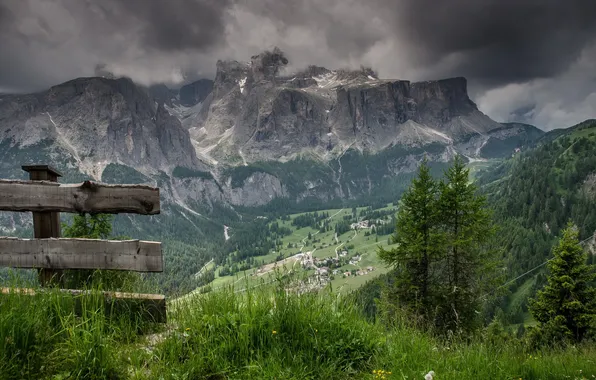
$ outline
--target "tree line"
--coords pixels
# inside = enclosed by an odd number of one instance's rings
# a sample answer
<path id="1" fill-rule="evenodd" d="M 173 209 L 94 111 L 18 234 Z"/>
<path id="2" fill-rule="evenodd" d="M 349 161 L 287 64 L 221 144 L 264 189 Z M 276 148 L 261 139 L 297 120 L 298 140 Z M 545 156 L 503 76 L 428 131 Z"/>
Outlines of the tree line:
<path id="1" fill-rule="evenodd" d="M 391 238 L 392 248 L 379 250 L 380 259 L 393 267 L 391 279 L 381 296 L 383 307 L 397 316 L 404 312 L 421 327 L 430 328 L 442 334 L 466 334 L 482 326 L 481 311 L 499 288 L 498 284 L 504 281 L 504 268 L 501 254 L 495 239 L 495 232 L 508 233 L 496 226 L 485 196 L 479 194 L 478 189 L 469 179 L 469 171 L 460 157 L 456 157 L 452 166 L 446 172 L 442 180 L 432 178 L 426 160 L 420 165 L 417 176 L 401 199 L 394 233 Z M 548 263 L 548 272 L 542 288 L 530 302 L 529 310 L 539 324 L 530 331 L 529 339 L 535 345 L 565 342 L 579 342 L 596 333 L 596 291 L 594 287 L 596 276 L 579 242 L 579 229 L 571 223 L 562 232 L 561 241 L 552 249 L 553 257 Z"/>

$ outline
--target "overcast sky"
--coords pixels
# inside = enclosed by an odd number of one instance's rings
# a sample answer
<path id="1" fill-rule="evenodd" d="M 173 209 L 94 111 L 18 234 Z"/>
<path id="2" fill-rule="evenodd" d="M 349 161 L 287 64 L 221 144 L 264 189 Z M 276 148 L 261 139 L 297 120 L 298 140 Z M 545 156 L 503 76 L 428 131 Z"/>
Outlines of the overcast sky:
<path id="1" fill-rule="evenodd" d="M 370 66 L 383 78 L 426 80 L 457 76 L 467 76 L 470 95 L 482 111 L 499 121 L 525 121 L 546 129 L 564 127 L 596 116 L 596 0 L 229 0 L 0 0 L 0 92 L 18 92 L 37 91 L 76 77 L 93 75 L 96 65 L 105 64 L 107 69 L 143 84 L 162 83 L 176 84 L 187 78 L 213 77 L 217 59 L 247 60 L 255 53 L 278 46 L 287 53 L 292 70 L 315 64 L 330 68 Z"/>

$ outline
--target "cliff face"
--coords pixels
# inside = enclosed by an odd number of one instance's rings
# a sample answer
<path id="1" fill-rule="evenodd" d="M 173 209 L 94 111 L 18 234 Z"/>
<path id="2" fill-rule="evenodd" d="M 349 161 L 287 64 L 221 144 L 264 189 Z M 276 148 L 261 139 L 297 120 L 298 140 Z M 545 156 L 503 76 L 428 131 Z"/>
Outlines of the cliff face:
<path id="1" fill-rule="evenodd" d="M 20 169 L 21 165 L 35 163 L 51 164 L 66 174 L 62 182 L 74 182 L 89 178 L 99 181 L 134 183 L 141 181 L 160 186 L 165 210 L 172 204 L 197 210 L 209 210 L 216 203 L 235 205 L 256 206 L 266 204 L 274 198 L 287 195 L 279 179 L 272 175 L 257 173 L 238 187 L 227 186 L 225 180 L 216 180 L 217 170 L 211 165 L 198 159 L 188 129 L 183 126 L 171 107 L 176 108 L 177 100 L 168 103 L 166 97 L 173 95 L 159 85 L 148 89 L 136 85 L 128 79 L 80 78 L 54 87 L 41 93 L 25 95 L 0 95 L 0 178 L 22 178 L 26 176 Z M 0 213 L 0 218 L 12 226 L 17 214 Z M 24 225 L 19 219 L 18 225 Z"/>
<path id="2" fill-rule="evenodd" d="M 248 63 L 233 61 L 219 61 L 212 92 L 205 100 L 198 116 L 187 113 L 182 122 L 189 129 L 199 155 L 206 160 L 229 162 L 233 164 L 266 160 L 287 160 L 305 152 L 314 154 L 324 160 L 334 159 L 349 147 L 376 153 L 390 145 L 422 146 L 437 142 L 455 146 L 472 135 L 482 135 L 501 126 L 480 112 L 467 95 L 467 84 L 465 78 L 454 78 L 436 81 L 418 82 L 379 79 L 373 71 L 364 69 L 359 71 L 335 70 L 314 66 L 290 76 L 276 76 L 277 68 L 284 65 L 277 57 L 257 55 Z"/>
<path id="3" fill-rule="evenodd" d="M 213 81 L 208 79 L 202 79 L 181 87 L 179 93 L 180 104 L 187 107 L 191 107 L 195 105 L 204 101 L 211 92 L 213 88 Z"/>
<path id="4" fill-rule="evenodd" d="M 0 136 L 22 146 L 32 145 L 45 140 L 53 141 L 73 156 L 81 170 L 96 179 L 100 179 L 103 170 L 108 163 L 115 162 L 135 167 L 145 172 L 155 173 L 159 170 L 168 171 L 171 167 L 180 166 L 192 168 L 200 166 L 190 140 L 188 132 L 175 117 L 171 117 L 162 106 L 158 107 L 150 98 L 148 93 L 127 79 L 81 78 L 54 87 L 42 93 L 20 96 L 4 96 L 0 98 Z"/>

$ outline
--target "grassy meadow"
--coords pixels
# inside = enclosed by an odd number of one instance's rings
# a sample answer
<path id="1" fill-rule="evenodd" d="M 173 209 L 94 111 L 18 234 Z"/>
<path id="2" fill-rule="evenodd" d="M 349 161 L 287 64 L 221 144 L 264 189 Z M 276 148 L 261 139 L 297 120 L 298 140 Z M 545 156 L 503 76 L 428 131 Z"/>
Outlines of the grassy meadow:
<path id="1" fill-rule="evenodd" d="M 483 333 L 467 341 L 440 339 L 413 328 L 396 313 L 375 323 L 363 318 L 351 297 L 330 291 L 298 295 L 284 291 L 288 281 L 278 274 L 273 285 L 242 292 L 227 288 L 186 298 L 170 304 L 167 325 L 158 325 L 144 322 L 131 315 L 106 315 L 100 296 L 87 296 L 77 300 L 52 291 L 33 296 L 20 294 L 3 294 L 0 298 L 0 379 L 340 379 L 422 379 L 431 370 L 435 372 L 435 379 L 591 379 L 596 375 L 596 348 L 592 346 L 568 347 L 564 350 L 550 349 L 529 351 L 520 339 Z"/>

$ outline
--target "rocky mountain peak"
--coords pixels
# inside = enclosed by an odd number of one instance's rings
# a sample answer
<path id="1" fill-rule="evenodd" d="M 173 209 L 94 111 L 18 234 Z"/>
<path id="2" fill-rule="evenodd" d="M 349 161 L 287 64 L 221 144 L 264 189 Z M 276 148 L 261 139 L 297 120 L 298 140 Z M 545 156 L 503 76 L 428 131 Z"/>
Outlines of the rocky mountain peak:
<path id="1" fill-rule="evenodd" d="M 10 139 L 19 146 L 28 146 L 50 141 L 73 157 L 78 169 L 99 180 L 104 168 L 112 162 L 133 166 L 142 172 L 154 173 L 160 170 L 167 172 L 176 166 L 195 168 L 200 166 L 187 131 L 176 117 L 170 115 L 163 103 L 156 104 L 145 88 L 138 86 L 127 78 L 111 79 L 96 77 L 75 79 L 53 87 L 46 91 L 30 95 L 12 96 L 0 103 L 0 137 Z"/>
<path id="2" fill-rule="evenodd" d="M 421 104 L 426 104 L 432 101 L 445 103 L 449 111 L 450 117 L 467 115 L 477 109 L 476 105 L 469 97 L 467 91 L 467 80 L 463 77 L 450 78 L 434 81 L 414 82 L 411 86 L 411 95 L 414 100 Z"/>
<path id="3" fill-rule="evenodd" d="M 390 145 L 422 145 L 434 142 L 451 144 L 475 134 L 483 134 L 502 126 L 480 112 L 468 95 L 466 79 L 462 77 L 420 82 L 402 80 L 380 79 L 371 67 L 357 70 L 339 69 L 335 70 L 313 65 L 295 73 L 279 75 L 288 61 L 281 50 L 274 49 L 251 57 L 250 62 L 218 61 L 216 76 L 211 94 L 206 98 L 198 116 L 185 115 L 184 122 L 190 131 L 198 152 L 214 162 L 237 157 L 243 161 L 287 159 L 303 152 L 311 152 L 318 156 L 331 158 L 349 146 L 362 150 L 378 151 Z"/>
<path id="4" fill-rule="evenodd" d="M 277 76 L 281 68 L 287 65 L 289 62 L 284 53 L 277 46 L 271 51 L 265 51 L 257 55 L 251 57 L 251 61 L 250 63 L 254 79 L 257 81 L 262 80 L 272 80 Z"/>

